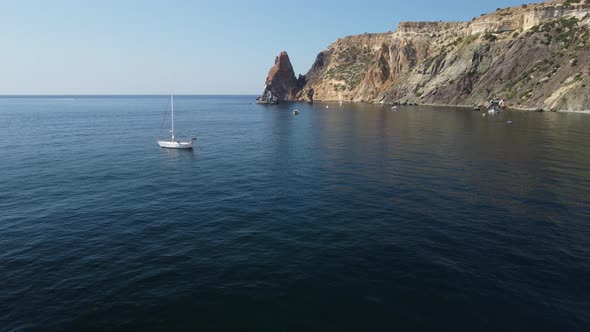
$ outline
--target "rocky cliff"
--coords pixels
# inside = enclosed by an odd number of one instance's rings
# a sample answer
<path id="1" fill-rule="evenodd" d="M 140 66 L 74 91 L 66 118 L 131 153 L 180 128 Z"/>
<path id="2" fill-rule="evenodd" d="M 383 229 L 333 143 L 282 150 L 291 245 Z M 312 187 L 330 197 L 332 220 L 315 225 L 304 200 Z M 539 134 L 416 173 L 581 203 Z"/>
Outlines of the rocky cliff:
<path id="1" fill-rule="evenodd" d="M 340 39 L 318 54 L 315 62 L 306 75 L 296 79 L 286 53 L 280 55 L 271 70 L 261 101 L 316 100 L 334 101 L 338 99 L 379 103 L 410 102 L 436 104 L 469 105 L 482 103 L 493 98 L 503 98 L 510 107 L 570 110 L 590 110 L 590 0 L 557 0 L 501 9 L 474 19 L 470 22 L 401 22 L 395 32 L 351 36 Z M 286 74 L 278 74 L 284 70 Z"/>
<path id="2" fill-rule="evenodd" d="M 300 99 L 301 95 L 300 92 L 305 84 L 305 77 L 301 75 L 297 79 L 296 77 L 288 55 L 286 52 L 281 52 L 281 54 L 275 58 L 275 65 L 270 69 L 262 96 L 257 99 L 258 103 L 265 104 L 274 104 L 283 101 Z"/>

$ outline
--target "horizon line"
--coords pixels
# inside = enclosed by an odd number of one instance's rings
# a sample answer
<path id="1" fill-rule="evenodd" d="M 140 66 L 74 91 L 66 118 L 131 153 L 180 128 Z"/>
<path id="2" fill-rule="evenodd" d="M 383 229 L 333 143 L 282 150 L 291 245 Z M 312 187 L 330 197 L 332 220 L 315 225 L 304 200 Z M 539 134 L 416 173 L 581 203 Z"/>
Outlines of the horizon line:
<path id="1" fill-rule="evenodd" d="M 144 93 L 146 94 L 136 93 L 131 93 L 127 94 L 0 94 L 0 98 L 5 97 L 47 97 L 66 96 L 79 97 L 102 96 L 168 96 L 171 94 L 152 94 Z M 178 94 L 174 94 L 174 96 L 256 96 L 259 94 L 189 94 L 182 93 Z"/>

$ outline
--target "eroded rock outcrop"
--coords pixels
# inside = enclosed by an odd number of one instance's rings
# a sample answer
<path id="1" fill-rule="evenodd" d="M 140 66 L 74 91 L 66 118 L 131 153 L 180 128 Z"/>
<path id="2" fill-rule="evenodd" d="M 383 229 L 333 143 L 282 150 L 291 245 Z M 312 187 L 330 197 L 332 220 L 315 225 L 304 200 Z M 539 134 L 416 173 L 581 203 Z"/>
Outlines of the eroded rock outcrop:
<path id="1" fill-rule="evenodd" d="M 339 39 L 319 54 L 308 73 L 297 80 L 292 72 L 289 79 L 279 79 L 285 84 L 277 84 L 270 74 L 265 92 L 275 96 L 277 101 L 288 100 L 308 100 L 308 91 L 317 100 L 335 101 L 339 100 L 392 103 L 396 102 L 469 105 L 480 104 L 493 98 L 502 98 L 511 107 L 575 110 L 590 110 L 590 0 L 569 1 L 557 0 L 502 9 L 467 22 L 401 22 L 396 32 L 356 35 Z"/>
<path id="2" fill-rule="evenodd" d="M 306 82 L 305 76 L 301 75 L 297 79 L 287 52 L 281 52 L 280 55 L 275 58 L 275 64 L 270 70 L 266 80 L 265 88 L 262 95 L 257 99 L 258 103 L 265 104 L 273 104 L 288 100 L 294 100 L 299 99 L 301 91 Z"/>

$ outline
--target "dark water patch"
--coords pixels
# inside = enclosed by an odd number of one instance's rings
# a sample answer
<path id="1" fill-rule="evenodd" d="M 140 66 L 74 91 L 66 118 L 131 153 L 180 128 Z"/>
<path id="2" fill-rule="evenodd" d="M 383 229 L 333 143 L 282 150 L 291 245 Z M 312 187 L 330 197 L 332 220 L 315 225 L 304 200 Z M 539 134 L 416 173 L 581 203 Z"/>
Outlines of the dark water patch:
<path id="1" fill-rule="evenodd" d="M 47 98 L 0 98 L 0 212 L 0 331 L 99 330 L 237 330 L 272 331 L 329 330 L 587 331 L 590 321 L 590 223 L 590 144 L 586 138 L 590 115 L 511 112 L 484 118 L 477 112 L 454 108 L 400 107 L 397 112 L 375 105 L 304 105 L 256 106 L 249 97 L 178 96 L 176 105 L 178 130 L 198 137 L 195 152 L 163 150 L 155 144 L 168 98 L 123 96 L 51 100 Z M 295 106 L 302 112 L 296 117 L 291 114 Z"/>

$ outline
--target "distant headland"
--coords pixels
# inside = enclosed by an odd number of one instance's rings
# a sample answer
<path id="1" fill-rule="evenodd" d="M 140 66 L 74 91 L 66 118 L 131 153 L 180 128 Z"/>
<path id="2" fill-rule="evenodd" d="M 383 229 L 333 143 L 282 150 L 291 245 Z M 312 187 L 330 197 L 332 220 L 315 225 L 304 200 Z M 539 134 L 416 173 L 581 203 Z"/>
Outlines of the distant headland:
<path id="1" fill-rule="evenodd" d="M 557 0 L 509 8 L 499 8 L 495 12 L 475 17 L 469 22 L 401 22 L 395 32 L 355 35 L 339 39 L 318 55 L 310 70 L 304 75 L 296 77 L 286 51 L 277 56 L 267 78 L 264 91 L 258 99 L 258 103 L 279 103 L 283 101 L 348 101 L 392 104 L 399 102 L 456 105 L 478 105 L 493 98 L 502 98 L 509 107 L 551 110 L 566 110 L 577 111 L 590 110 L 590 0 Z"/>

